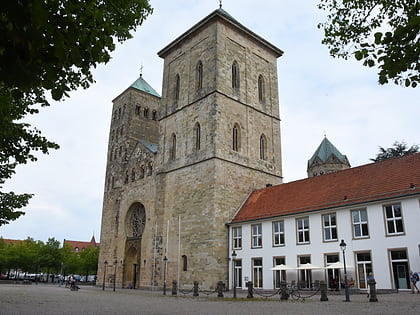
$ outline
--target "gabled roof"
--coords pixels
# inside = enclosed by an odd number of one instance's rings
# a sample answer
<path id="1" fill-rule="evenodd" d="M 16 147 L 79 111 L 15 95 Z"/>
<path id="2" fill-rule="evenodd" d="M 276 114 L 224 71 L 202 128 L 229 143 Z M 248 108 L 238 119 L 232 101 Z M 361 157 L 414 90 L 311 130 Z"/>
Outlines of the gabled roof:
<path id="1" fill-rule="evenodd" d="M 20 240 L 8 239 L 4 239 L 0 237 L 0 240 L 4 241 L 5 244 L 18 244 L 24 242 L 24 240 Z"/>
<path id="2" fill-rule="evenodd" d="M 308 162 L 308 165 L 311 166 L 316 160 L 318 158 L 325 163 L 333 154 L 340 162 L 344 163 L 347 161 L 346 157 L 326 138 L 325 136 L 323 140 L 311 158 Z"/>
<path id="3" fill-rule="evenodd" d="M 283 56 L 283 51 L 281 50 L 250 30 L 235 19 L 228 13 L 224 9 L 220 8 L 211 13 L 192 27 L 177 38 L 161 50 L 158 52 L 158 56 L 163 58 L 175 47 L 181 42 L 185 39 L 191 37 L 193 34 L 212 21 L 216 19 L 223 21 L 228 23 L 239 31 L 243 33 L 254 40 L 260 43 L 272 51 L 278 57 Z"/>
<path id="4" fill-rule="evenodd" d="M 358 167 L 351 168 L 333 173 L 278 185 L 254 191 L 248 198 L 231 221 L 231 223 L 262 219 L 326 209 L 348 206 L 356 206 L 366 202 L 381 201 L 397 197 L 405 197 L 415 195 L 420 195 L 420 152 L 403 157 L 391 159 Z"/>
<path id="5" fill-rule="evenodd" d="M 90 242 L 79 241 L 75 241 L 69 240 L 64 239 L 63 244 L 63 248 L 65 244 L 69 245 L 72 249 L 74 252 L 77 247 L 78 252 L 79 251 L 81 251 L 87 247 L 91 246 L 96 247 L 98 247 L 100 244 L 96 242 L 95 237 L 93 236 Z"/>
<path id="6" fill-rule="evenodd" d="M 130 85 L 130 87 L 135 88 L 139 90 L 155 96 L 160 97 L 160 96 L 143 78 L 141 74 L 138 79 Z"/>

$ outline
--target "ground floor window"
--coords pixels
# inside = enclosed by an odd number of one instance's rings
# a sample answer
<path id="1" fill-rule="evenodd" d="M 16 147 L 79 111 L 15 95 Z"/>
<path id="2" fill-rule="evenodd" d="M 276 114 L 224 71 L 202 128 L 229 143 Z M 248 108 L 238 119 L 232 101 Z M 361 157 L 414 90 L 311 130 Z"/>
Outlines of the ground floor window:
<path id="1" fill-rule="evenodd" d="M 336 268 L 329 268 L 329 265 L 339 262 L 339 255 L 337 254 L 325 254 L 325 259 L 327 274 L 328 288 L 338 291 L 340 286 L 341 280 L 340 273 L 340 269 Z"/>
<path id="2" fill-rule="evenodd" d="M 373 272 L 371 258 L 371 253 L 369 252 L 360 252 L 356 254 L 357 275 L 358 279 L 358 287 L 361 289 L 366 289 L 367 287 L 367 278 L 370 272 Z"/>
<path id="3" fill-rule="evenodd" d="M 286 278 L 286 270 L 274 270 L 274 288 L 278 289 L 280 286 L 281 281 L 287 281 Z M 285 257 L 274 257 L 273 262 L 274 266 L 283 265 L 285 265 Z"/>
<path id="4" fill-rule="evenodd" d="M 396 249 L 389 251 L 390 261 L 392 268 L 392 272 L 395 289 L 410 289 L 409 271 L 408 264 L 407 253 L 406 249 Z"/>
<path id="5" fill-rule="evenodd" d="M 309 269 L 305 269 L 303 270 L 299 270 L 299 286 L 302 288 L 310 288 L 312 285 L 312 271 Z M 311 257 L 309 256 L 298 256 L 299 266 L 301 266 L 304 264 L 311 263 Z"/>
<path id="6" fill-rule="evenodd" d="M 242 276 L 242 260 L 234 260 L 234 286 L 237 287 L 241 288 L 242 286 L 241 282 Z"/>
<path id="7" fill-rule="evenodd" d="M 254 288 L 262 288 L 263 286 L 263 278 L 262 259 L 260 258 L 255 258 L 257 259 L 253 259 L 253 282 Z"/>

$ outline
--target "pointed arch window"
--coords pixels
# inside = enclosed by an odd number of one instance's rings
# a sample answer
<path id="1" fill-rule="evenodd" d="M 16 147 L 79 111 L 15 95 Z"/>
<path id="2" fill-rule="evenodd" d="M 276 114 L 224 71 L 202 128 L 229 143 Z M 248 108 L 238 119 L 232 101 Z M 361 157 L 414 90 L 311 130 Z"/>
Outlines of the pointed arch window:
<path id="1" fill-rule="evenodd" d="M 240 128 L 238 124 L 235 124 L 232 131 L 232 149 L 235 151 L 239 151 L 240 149 Z"/>
<path id="2" fill-rule="evenodd" d="M 145 169 L 143 164 L 140 168 L 140 171 L 139 178 L 142 178 L 140 179 L 144 178 L 145 173 Z"/>
<path id="3" fill-rule="evenodd" d="M 174 134 L 173 133 L 171 137 L 170 152 L 170 160 L 174 160 L 176 157 L 176 135 Z"/>
<path id="4" fill-rule="evenodd" d="M 232 88 L 235 89 L 239 89 L 240 87 L 240 83 L 239 68 L 238 64 L 235 59 L 232 65 Z"/>
<path id="5" fill-rule="evenodd" d="M 197 122 L 195 125 L 194 129 L 195 151 L 199 151 L 201 147 L 201 127 L 199 123 Z"/>
<path id="6" fill-rule="evenodd" d="M 147 167 L 147 176 L 151 176 L 153 171 L 153 168 L 151 163 L 149 163 Z"/>
<path id="7" fill-rule="evenodd" d="M 175 89 L 174 94 L 175 102 L 178 102 L 179 101 L 180 91 L 180 77 L 178 73 L 175 78 Z"/>
<path id="8" fill-rule="evenodd" d="M 129 175 L 128 170 L 126 170 L 125 175 L 124 183 L 127 184 L 128 184 L 129 180 Z"/>
<path id="9" fill-rule="evenodd" d="M 158 111 L 154 110 L 152 112 L 152 120 L 156 121 L 157 119 L 157 112 Z"/>
<path id="10" fill-rule="evenodd" d="M 266 103 L 265 102 L 265 81 L 263 76 L 261 75 L 259 75 L 258 80 L 258 94 L 259 102 L 262 104 Z"/>
<path id="11" fill-rule="evenodd" d="M 136 169 L 132 168 L 131 173 L 131 181 L 134 182 L 135 180 L 135 170 Z"/>
<path id="12" fill-rule="evenodd" d="M 149 109 L 148 108 L 144 108 L 143 115 L 144 113 L 144 118 L 146 118 L 147 119 L 149 115 Z"/>
<path id="13" fill-rule="evenodd" d="M 201 61 L 200 60 L 197 64 L 196 69 L 196 86 L 197 90 L 202 89 L 203 77 L 203 65 Z"/>
<path id="14" fill-rule="evenodd" d="M 267 160 L 267 139 L 265 135 L 263 133 L 260 137 L 260 159 L 265 160 Z"/>
<path id="15" fill-rule="evenodd" d="M 188 269 L 188 259 L 186 255 L 182 255 L 182 261 L 183 267 L 183 271 L 187 271 Z"/>

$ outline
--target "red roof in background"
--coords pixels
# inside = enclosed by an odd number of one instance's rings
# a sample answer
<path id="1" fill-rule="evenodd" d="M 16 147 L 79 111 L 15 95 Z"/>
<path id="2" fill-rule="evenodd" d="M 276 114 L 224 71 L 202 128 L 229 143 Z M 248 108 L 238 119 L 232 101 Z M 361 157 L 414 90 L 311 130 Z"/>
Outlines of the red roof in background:
<path id="1" fill-rule="evenodd" d="M 63 243 L 63 248 L 65 243 L 66 244 L 68 245 L 75 251 L 76 248 L 80 251 L 89 246 L 91 246 L 96 247 L 100 245 L 98 242 L 97 244 L 94 236 L 93 236 L 90 242 L 77 241 L 67 240 L 65 239 Z"/>
<path id="2" fill-rule="evenodd" d="M 5 244 L 14 243 L 14 244 L 21 243 L 24 241 L 22 240 L 6 239 L 1 239 L 3 240 Z"/>
<path id="3" fill-rule="evenodd" d="M 230 223 L 301 213 L 309 211 L 333 208 L 395 197 L 420 194 L 420 152 L 402 157 L 369 164 L 332 173 L 296 181 L 253 191 L 244 204 L 234 217 Z"/>

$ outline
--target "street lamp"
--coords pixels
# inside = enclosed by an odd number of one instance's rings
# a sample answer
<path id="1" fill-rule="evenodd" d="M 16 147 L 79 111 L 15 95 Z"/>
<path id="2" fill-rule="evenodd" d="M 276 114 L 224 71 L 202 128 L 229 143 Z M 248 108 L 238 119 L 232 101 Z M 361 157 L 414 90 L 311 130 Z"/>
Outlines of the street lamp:
<path id="1" fill-rule="evenodd" d="M 116 270 L 118 261 L 116 259 L 114 262 L 114 269 L 113 284 L 113 290 L 115 293 L 116 287 Z"/>
<path id="2" fill-rule="evenodd" d="M 167 265 L 168 257 L 167 259 L 166 254 L 163 259 L 164 263 L 164 278 L 163 291 L 163 295 L 166 295 L 166 273 Z"/>
<path id="3" fill-rule="evenodd" d="M 342 241 L 341 239 L 340 247 L 343 253 L 344 271 L 345 290 L 345 294 L 346 300 L 345 300 L 346 302 L 350 302 L 349 291 L 348 284 L 347 273 L 345 257 L 346 244 L 343 239 Z"/>
<path id="4" fill-rule="evenodd" d="M 235 298 L 237 297 L 236 292 L 236 272 L 235 267 L 236 257 L 237 255 L 235 251 L 232 252 L 232 257 L 233 273 L 233 298 Z"/>
<path id="5" fill-rule="evenodd" d="M 105 283 L 106 275 L 107 265 L 108 263 L 106 259 L 104 262 L 104 271 L 103 282 L 102 289 L 104 292 L 105 288 Z"/>

